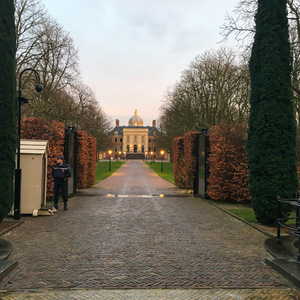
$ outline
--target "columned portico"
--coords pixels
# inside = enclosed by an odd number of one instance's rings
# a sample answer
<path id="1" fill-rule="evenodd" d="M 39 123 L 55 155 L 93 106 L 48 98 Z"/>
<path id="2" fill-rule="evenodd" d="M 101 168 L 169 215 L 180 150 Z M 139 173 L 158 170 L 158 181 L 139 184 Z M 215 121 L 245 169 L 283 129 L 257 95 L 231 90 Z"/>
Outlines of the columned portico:
<path id="1" fill-rule="evenodd" d="M 120 157 L 120 153 L 123 155 L 128 154 L 132 157 L 137 157 L 141 159 L 146 157 L 146 154 L 150 158 L 156 158 L 156 153 L 155 136 L 157 132 L 156 125 L 156 121 L 154 120 L 151 126 L 145 126 L 142 118 L 137 114 L 137 110 L 135 110 L 135 114 L 130 118 L 128 122 L 128 126 L 120 126 L 119 121 L 120 120 L 116 120 L 116 126 L 113 131 L 114 133 L 113 137 L 114 149 L 115 157 Z M 134 156 L 132 155 L 137 154 Z"/>
<path id="2" fill-rule="evenodd" d="M 123 131 L 123 150 L 124 148 L 127 153 L 143 153 L 147 152 L 148 146 L 148 136 L 149 132 L 148 128 L 141 128 L 137 127 L 139 128 L 124 128 Z"/>

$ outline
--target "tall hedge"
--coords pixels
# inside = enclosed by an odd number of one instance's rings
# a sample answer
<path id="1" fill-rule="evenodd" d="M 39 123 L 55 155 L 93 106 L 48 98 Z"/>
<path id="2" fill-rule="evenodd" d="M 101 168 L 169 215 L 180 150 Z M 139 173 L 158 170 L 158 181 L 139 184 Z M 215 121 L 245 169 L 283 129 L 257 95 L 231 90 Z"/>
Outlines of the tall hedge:
<path id="1" fill-rule="evenodd" d="M 175 185 L 179 187 L 180 188 L 185 188 L 184 169 L 184 137 L 177 137 L 173 139 L 173 161 L 174 169 L 173 167 Z"/>
<path id="2" fill-rule="evenodd" d="M 244 203 L 250 202 L 249 183 L 249 173 L 247 165 L 246 139 L 247 133 L 247 126 L 240 124 L 232 125 L 222 124 L 212 127 L 209 131 L 210 150 L 209 161 L 210 171 L 209 177 L 208 194 L 211 199 L 218 201 Z"/>
<path id="3" fill-rule="evenodd" d="M 274 223 L 276 216 L 276 196 L 278 195 L 284 198 L 296 197 L 298 184 L 295 147 L 296 143 L 296 127 L 292 101 L 291 74 L 291 60 L 287 17 L 286 0 L 258 0 L 258 8 L 256 16 L 256 31 L 250 61 L 251 94 L 250 101 L 251 106 L 250 113 L 247 149 L 248 153 L 248 165 L 250 172 L 250 189 L 253 206 L 257 220 L 264 224 Z M 284 207 L 281 212 L 282 216 L 288 215 L 289 207 Z"/>
<path id="4" fill-rule="evenodd" d="M 13 182 L 15 166 L 15 161 L 17 141 L 16 128 L 16 118 L 17 114 L 16 97 L 16 87 L 15 58 L 16 44 L 14 18 L 14 4 L 13 0 L 2 0 L 0 3 L 0 108 L 0 118 L 1 122 L 0 131 L 0 223 L 11 209 L 14 197 L 13 196 Z"/>
<path id="5" fill-rule="evenodd" d="M 54 197 L 54 182 L 52 174 L 52 168 L 57 162 L 57 157 L 64 153 L 65 127 L 63 123 L 58 121 L 48 121 L 42 118 L 24 117 L 23 119 L 22 117 L 21 136 L 22 139 L 28 139 L 49 140 L 49 152 L 47 171 L 47 199 L 49 200 Z"/>
<path id="6" fill-rule="evenodd" d="M 184 185 L 186 189 L 193 189 L 194 185 L 194 182 L 196 174 L 196 165 L 197 147 L 196 142 L 198 131 L 191 131 L 184 134 L 184 170 L 183 168 L 184 173 Z"/>

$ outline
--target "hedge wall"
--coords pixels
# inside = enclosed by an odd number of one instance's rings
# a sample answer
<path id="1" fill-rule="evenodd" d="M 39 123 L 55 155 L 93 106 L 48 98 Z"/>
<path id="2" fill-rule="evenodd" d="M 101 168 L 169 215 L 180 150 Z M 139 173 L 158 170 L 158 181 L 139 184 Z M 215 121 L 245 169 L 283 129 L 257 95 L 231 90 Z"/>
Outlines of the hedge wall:
<path id="1" fill-rule="evenodd" d="M 185 188 L 184 169 L 184 137 L 178 137 L 173 139 L 173 163 L 174 169 L 173 167 L 175 185 L 181 188 Z"/>
<path id="2" fill-rule="evenodd" d="M 78 130 L 77 133 L 77 184 L 77 188 L 79 189 L 83 189 L 87 187 L 88 163 L 88 153 L 89 147 L 88 140 L 88 136 L 86 132 L 82 130 Z"/>
<path id="3" fill-rule="evenodd" d="M 56 163 L 58 155 L 63 155 L 64 151 L 65 137 L 65 127 L 63 123 L 56 121 L 50 121 L 40 118 L 22 118 L 22 125 L 21 138 L 26 139 L 32 139 L 49 140 L 49 149 L 50 151 L 48 159 L 47 178 L 47 199 L 54 197 L 53 185 L 52 168 Z M 77 156 L 77 188 L 82 189 L 94 184 L 95 180 L 96 164 L 96 139 L 88 136 L 86 132 L 78 129 L 77 134 L 77 147 L 78 151 Z"/>
<path id="4" fill-rule="evenodd" d="M 40 118 L 22 118 L 21 137 L 23 139 L 30 139 L 49 140 L 49 152 L 47 174 L 47 198 L 54 196 L 53 187 L 54 184 L 52 174 L 52 167 L 56 164 L 56 160 L 59 155 L 63 155 L 64 150 L 65 132 L 65 127 L 62 122 L 54 121 L 48 121 L 44 119 Z"/>
<path id="5" fill-rule="evenodd" d="M 230 126 L 226 125 L 221 125 L 211 128 L 209 133 L 210 147 L 209 163 L 210 171 L 208 190 L 208 194 L 211 199 L 221 201 L 245 203 L 250 202 L 249 181 L 249 172 L 247 166 L 246 138 L 247 136 L 247 126 L 241 125 Z"/>
<path id="6" fill-rule="evenodd" d="M 196 158 L 197 154 L 196 149 L 197 151 L 196 144 L 196 139 L 198 132 L 199 131 L 190 131 L 192 132 L 187 132 L 184 136 L 184 166 L 183 171 L 184 181 L 184 185 L 186 189 L 193 189 L 195 174 L 196 176 Z"/>
<path id="7" fill-rule="evenodd" d="M 87 185 L 90 186 L 95 184 L 96 168 L 96 138 L 90 137 L 88 137 L 88 151 L 87 170 Z"/>
<path id="8" fill-rule="evenodd" d="M 15 63 L 16 41 L 15 31 L 14 8 L 14 1 L 10 0 L 2 0 L 0 3 L 0 107 L 0 118 L 1 122 L 0 133 L 0 212 L 0 223 L 4 217 L 6 217 L 12 206 L 14 197 L 13 194 L 13 182 L 15 170 L 15 158 L 17 143 L 17 136 L 16 132 L 17 116 L 16 83 L 16 67 Z"/>

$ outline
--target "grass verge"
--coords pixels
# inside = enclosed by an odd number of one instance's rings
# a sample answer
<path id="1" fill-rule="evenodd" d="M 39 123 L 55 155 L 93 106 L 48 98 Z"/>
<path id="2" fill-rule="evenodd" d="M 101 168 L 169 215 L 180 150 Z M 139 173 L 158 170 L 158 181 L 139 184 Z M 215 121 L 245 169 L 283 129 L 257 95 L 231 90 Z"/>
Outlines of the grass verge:
<path id="1" fill-rule="evenodd" d="M 100 161 L 96 163 L 96 172 L 95 183 L 97 183 L 102 180 L 110 176 L 124 164 L 124 162 L 121 162 L 111 161 L 111 170 L 109 173 L 109 161 Z"/>
<path id="2" fill-rule="evenodd" d="M 163 162 L 163 172 L 161 172 L 161 162 L 152 162 L 154 163 L 149 162 L 145 162 L 155 173 L 164 179 L 173 183 L 174 184 L 173 164 L 174 163 L 168 162 Z"/>
<path id="3" fill-rule="evenodd" d="M 230 213 L 234 214 L 239 217 L 249 222 L 257 222 L 254 212 L 252 208 L 245 208 L 243 209 L 227 209 Z"/>

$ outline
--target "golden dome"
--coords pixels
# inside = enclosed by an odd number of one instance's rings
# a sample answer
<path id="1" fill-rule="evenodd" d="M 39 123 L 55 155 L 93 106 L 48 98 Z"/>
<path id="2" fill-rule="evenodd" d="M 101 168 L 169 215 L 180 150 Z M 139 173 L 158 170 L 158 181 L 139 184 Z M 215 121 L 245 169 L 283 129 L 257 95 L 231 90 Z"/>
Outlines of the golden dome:
<path id="1" fill-rule="evenodd" d="M 129 119 L 128 124 L 128 126 L 143 126 L 143 120 L 142 118 L 138 116 L 137 111 L 136 109 L 135 111 L 135 115 Z"/>

